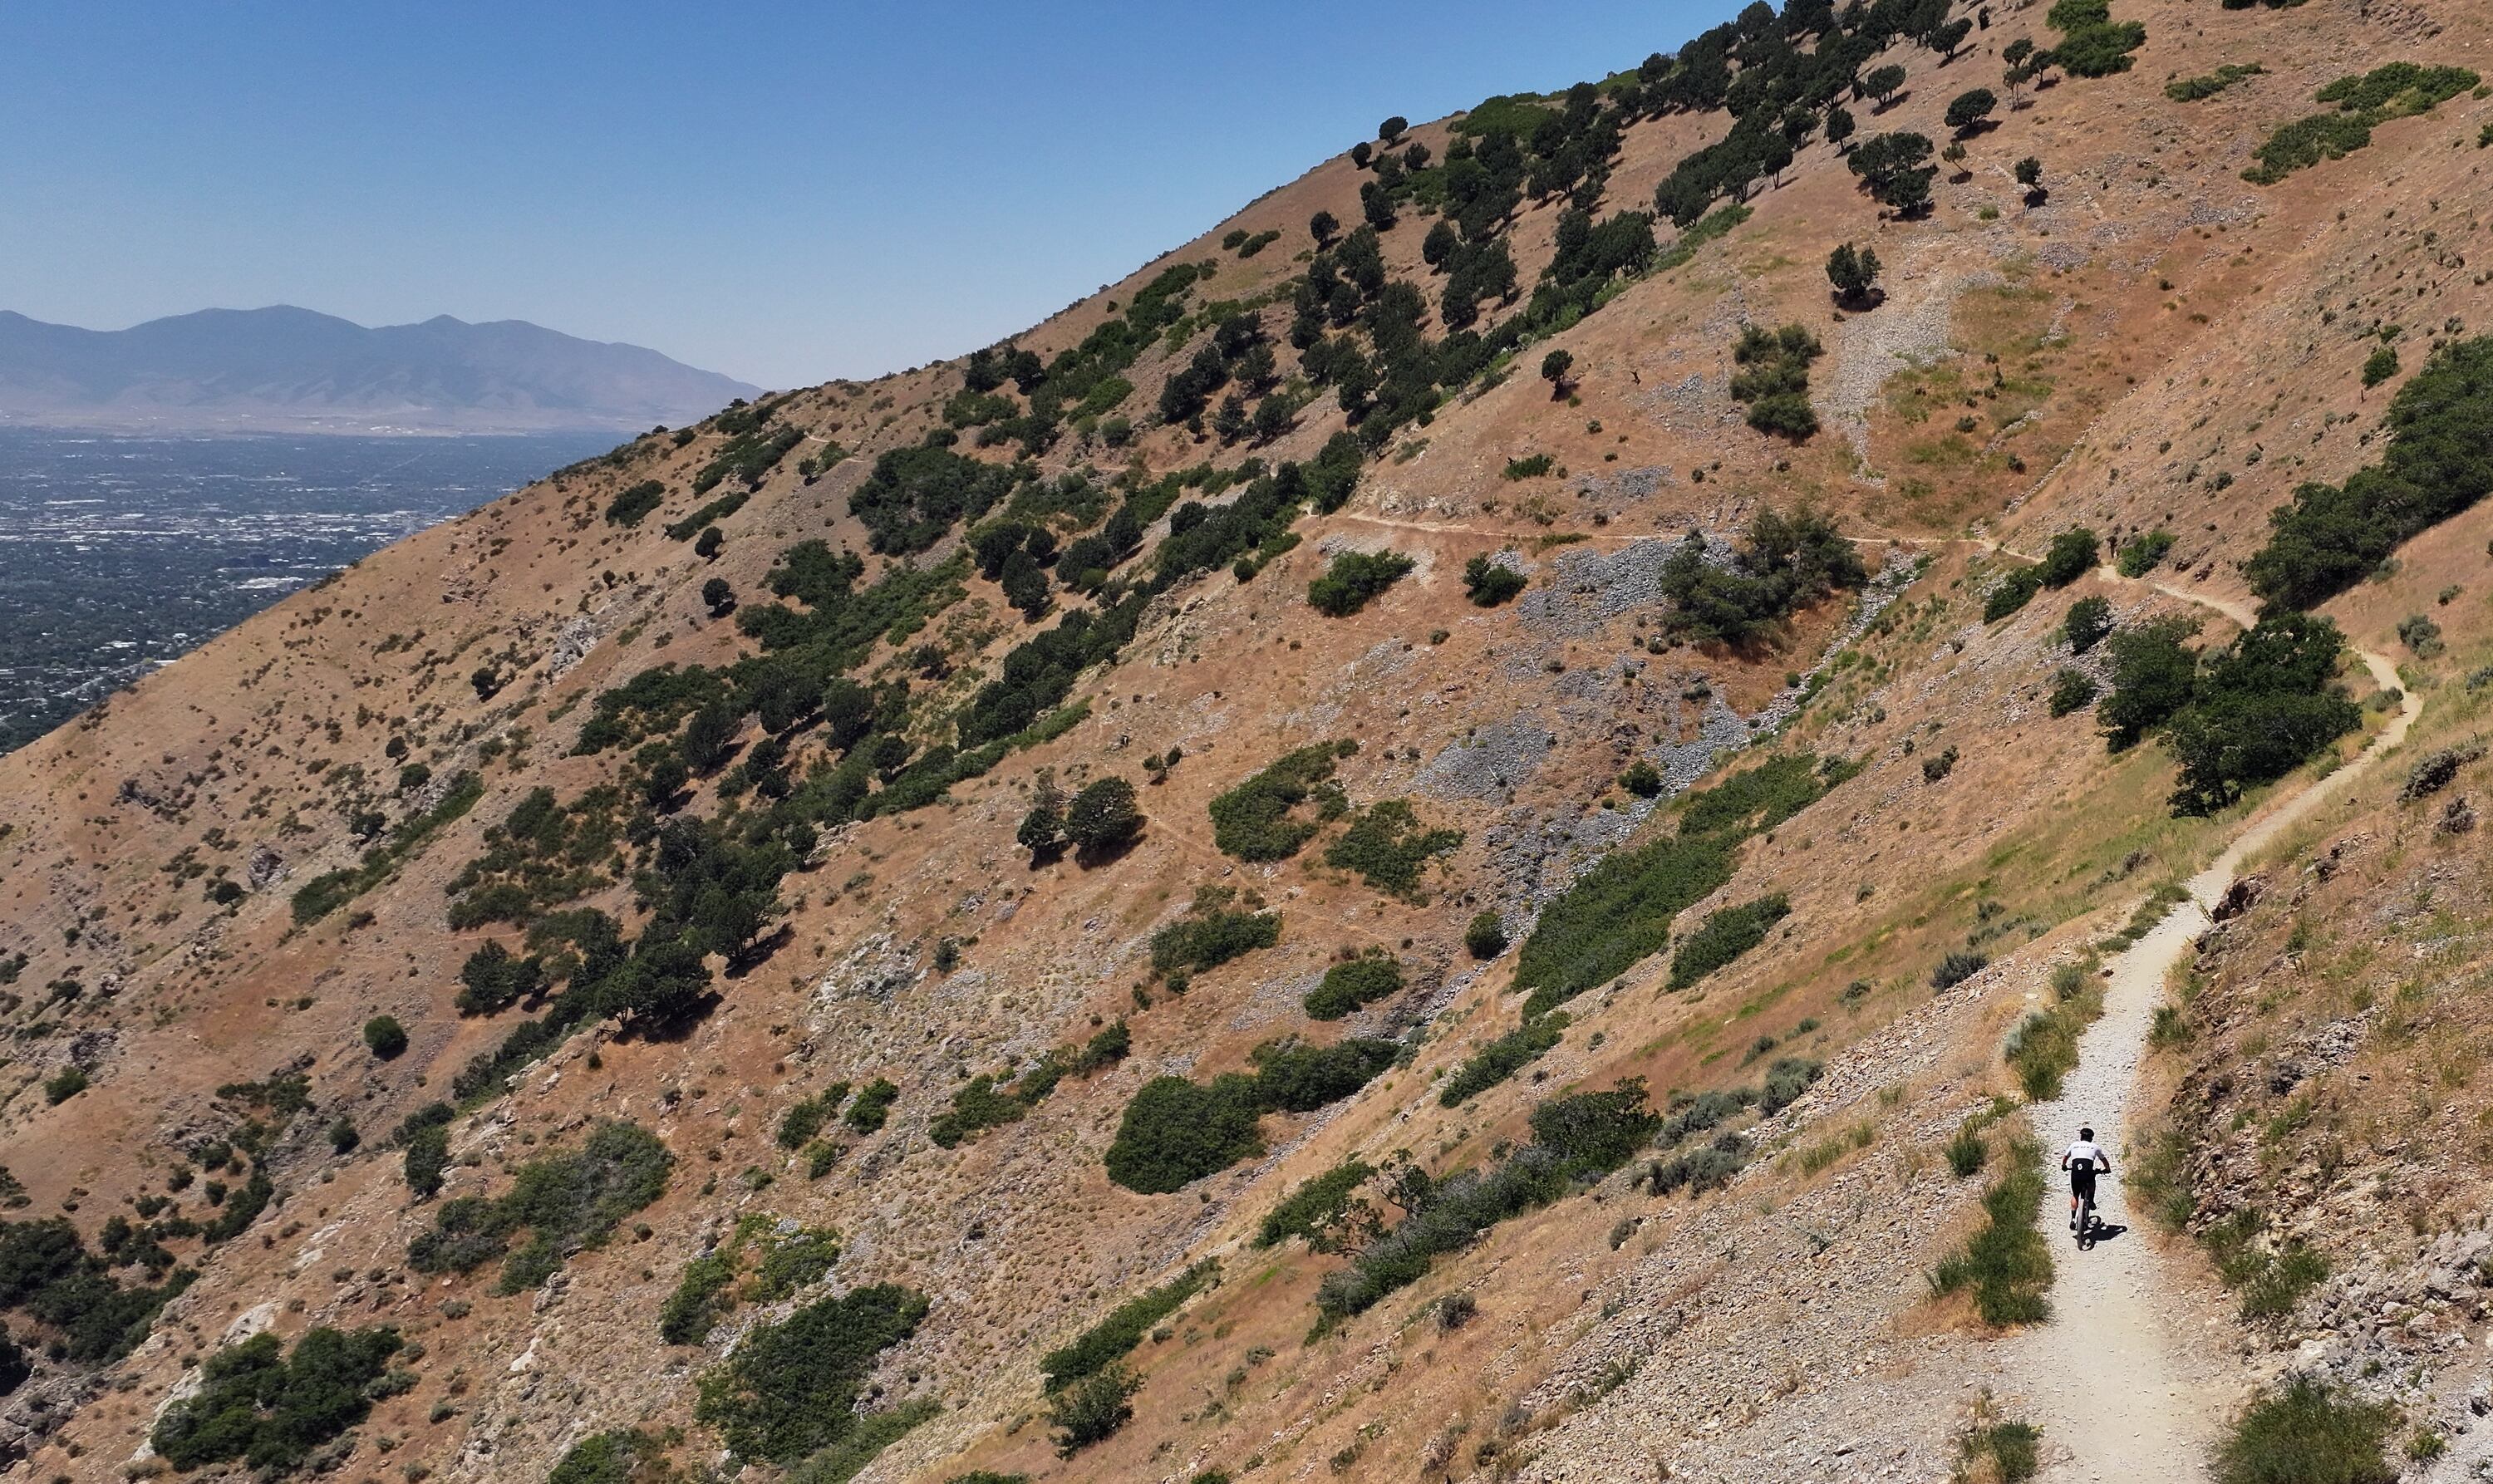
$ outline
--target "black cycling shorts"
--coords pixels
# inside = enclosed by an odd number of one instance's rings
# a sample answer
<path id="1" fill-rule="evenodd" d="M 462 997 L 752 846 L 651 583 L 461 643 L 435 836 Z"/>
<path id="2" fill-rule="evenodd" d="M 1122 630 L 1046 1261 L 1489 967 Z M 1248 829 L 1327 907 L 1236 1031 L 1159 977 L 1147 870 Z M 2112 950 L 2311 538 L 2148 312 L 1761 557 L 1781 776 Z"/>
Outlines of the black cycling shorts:
<path id="1" fill-rule="evenodd" d="M 2097 1171 L 2091 1164 L 2081 1167 L 2072 1167 L 2070 1173 L 2071 1191 L 2074 1196 L 2088 1200 L 2094 1199 Z"/>

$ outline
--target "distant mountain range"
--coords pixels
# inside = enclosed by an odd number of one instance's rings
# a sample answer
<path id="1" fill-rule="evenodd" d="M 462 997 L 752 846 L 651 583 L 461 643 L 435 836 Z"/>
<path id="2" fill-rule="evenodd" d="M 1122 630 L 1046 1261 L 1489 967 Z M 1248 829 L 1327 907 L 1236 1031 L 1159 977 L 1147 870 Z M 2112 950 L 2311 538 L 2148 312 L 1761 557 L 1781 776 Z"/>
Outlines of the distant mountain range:
<path id="1" fill-rule="evenodd" d="M 209 310 L 105 332 L 53 324 L 0 310 L 0 423 L 70 428 L 176 431 L 247 430 L 492 433 L 575 429 L 634 430 L 690 422 L 761 390 L 732 377 L 689 367 L 645 347 L 582 340 L 517 319 L 472 324 L 443 314 L 417 324 L 367 328 L 334 316 L 283 306 L 250 311 Z"/>

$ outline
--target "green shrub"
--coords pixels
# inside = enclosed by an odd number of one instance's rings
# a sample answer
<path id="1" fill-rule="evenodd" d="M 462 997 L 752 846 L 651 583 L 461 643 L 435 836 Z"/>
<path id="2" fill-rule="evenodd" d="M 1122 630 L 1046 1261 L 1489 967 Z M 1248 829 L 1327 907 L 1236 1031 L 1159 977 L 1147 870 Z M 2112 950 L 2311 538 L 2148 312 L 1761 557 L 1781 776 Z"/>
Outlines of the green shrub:
<path id="1" fill-rule="evenodd" d="M 57 1106 L 90 1086 L 89 1075 L 80 1067 L 70 1065 L 63 1068 L 42 1083 L 47 1106 Z"/>
<path id="2" fill-rule="evenodd" d="M 1397 1042 L 1381 1039 L 1348 1038 L 1329 1046 L 1313 1046 L 1290 1040 L 1259 1046 L 1250 1055 L 1257 1068 L 1252 1094 L 1261 1109 L 1288 1113 L 1308 1113 L 1355 1093 L 1395 1062 L 1400 1048 Z"/>
<path id="3" fill-rule="evenodd" d="M 1986 623 L 1997 622 L 2022 610 L 2042 588 L 2043 579 L 2039 568 L 2019 566 L 2005 572 L 1985 595 L 1983 616 Z"/>
<path id="4" fill-rule="evenodd" d="M 1459 847 L 1464 834 L 1455 829 L 1424 830 L 1409 803 L 1389 798 L 1354 815 L 1344 831 L 1327 846 L 1326 865 L 1354 873 L 1372 887 L 1411 901 L 1425 900 L 1419 889 L 1421 873 L 1430 859 Z"/>
<path id="5" fill-rule="evenodd" d="M 1321 1327 L 1365 1312 L 1390 1294 L 1427 1276 L 1436 1256 L 1470 1247 L 1487 1228 L 1558 1200 L 1579 1184 L 1593 1182 L 1630 1161 L 1662 1121 L 1647 1109 L 1642 1083 L 1629 1079 L 1608 1091 L 1577 1093 L 1544 1102 L 1531 1114 L 1532 1142 L 1485 1171 L 1460 1171 L 1441 1178 L 1409 1180 L 1409 1215 L 1393 1230 L 1367 1243 L 1349 1264 L 1325 1276 L 1316 1296 Z"/>
<path id="6" fill-rule="evenodd" d="M 1392 551 L 1373 553 L 1344 551 L 1337 554 L 1324 574 L 1308 583 L 1307 601 L 1319 612 L 1335 618 L 1355 614 L 1416 566 L 1413 559 Z"/>
<path id="7" fill-rule="evenodd" d="M 547 1484 L 631 1484 L 664 1456 L 664 1444 L 658 1437 L 638 1428 L 604 1432 L 590 1436 L 567 1451 L 548 1477 Z"/>
<path id="8" fill-rule="evenodd" d="M 1724 1188 L 1745 1168 L 1753 1151 L 1749 1141 L 1737 1133 L 1725 1132 L 1699 1146 L 1655 1164 L 1648 1176 L 1655 1196 L 1668 1196 L 1684 1190 L 1693 1196 Z"/>
<path id="9" fill-rule="evenodd" d="M 1104 1160 L 1114 1182 L 1143 1194 L 1165 1194 L 1262 1151 L 1256 1121 L 1264 1112 L 1308 1113 L 1352 1094 L 1392 1064 L 1400 1048 L 1394 1041 L 1351 1038 L 1326 1048 L 1270 1042 L 1253 1053 L 1254 1073 L 1225 1073 L 1201 1085 L 1172 1075 L 1152 1079 L 1130 1099 Z"/>
<path id="10" fill-rule="evenodd" d="M 2046 1294 L 2053 1277 L 2053 1260 L 2037 1225 L 2046 1184 L 2040 1166 L 2040 1150 L 2029 1143 L 2020 1142 L 2009 1150 L 2011 1169 L 1983 1196 L 1984 1222 L 1962 1249 L 1942 1260 L 1928 1277 L 1934 1292 L 1943 1294 L 1971 1290 L 1976 1312 L 1984 1322 L 1995 1326 L 2038 1323 L 2050 1316 Z"/>
<path id="11" fill-rule="evenodd" d="M 1500 916 L 1494 909 L 1486 909 L 1474 917 L 1466 927 L 1464 941 L 1466 949 L 1475 959 L 1484 960 L 1493 959 L 1505 950 L 1510 943 Z"/>
<path id="12" fill-rule="evenodd" d="M 147 1338 L 155 1317 L 166 1301 L 184 1291 L 195 1274 L 191 1267 L 176 1266 L 156 1233 L 167 1238 L 185 1234 L 185 1223 L 135 1229 L 131 1244 L 115 1244 L 108 1226 L 101 1253 L 88 1253 L 77 1231 L 65 1216 L 0 1224 L 0 1308 L 15 1308 L 54 1332 L 45 1349 L 55 1358 L 82 1368 L 117 1362 Z M 155 1286 L 125 1285 L 112 1277 L 112 1269 L 135 1262 L 144 1264 Z M 167 1188 L 185 1188 L 187 1170 L 178 1168 Z M 14 1204 L 26 1204 L 21 1195 L 12 1198 Z M 265 1175 L 255 1177 L 265 1188 Z"/>
<path id="13" fill-rule="evenodd" d="M 382 1060 L 394 1059 L 408 1048 L 407 1033 L 394 1017 L 383 1015 L 372 1018 L 365 1023 L 362 1033 L 364 1041 L 372 1054 Z"/>
<path id="14" fill-rule="evenodd" d="M 1441 1106 L 1452 1108 L 1505 1081 L 1558 1044 L 1571 1019 L 1564 1011 L 1527 1017 L 1516 1029 L 1486 1044 L 1450 1075 L 1438 1093 Z"/>
<path id="15" fill-rule="evenodd" d="M 1205 1086 L 1182 1077 L 1162 1076 L 1146 1083 L 1128 1102 L 1105 1159 L 1107 1173 L 1116 1184 L 1148 1195 L 1171 1193 L 1197 1179 L 1262 1151 L 1255 1126 L 1260 1110 L 1252 1097 L 1251 1078 L 1231 1073 Z"/>
<path id="16" fill-rule="evenodd" d="M 786 1465 L 844 1439 L 864 1421 L 854 1408 L 880 1352 L 912 1336 L 930 1306 L 923 1294 L 893 1285 L 876 1285 L 816 1301 L 778 1322 L 751 1330 L 724 1361 L 701 1376 L 695 1416 L 717 1431 L 724 1444 L 740 1458 Z"/>
<path id="17" fill-rule="evenodd" d="M 2271 185 L 2297 170 L 2339 158 L 2369 143 L 2373 127 L 2395 118 L 2423 113 L 2478 85 L 2478 74 L 2463 68 L 2428 67 L 2403 61 L 2387 64 L 2367 74 L 2343 76 L 2318 91 L 2315 101 L 2337 105 L 2337 111 L 2309 115 L 2278 128 L 2255 153 L 2258 163 L 2243 172 L 2243 178 L 2257 184 Z"/>
<path id="18" fill-rule="evenodd" d="M 402 862 L 417 853 L 433 835 L 464 816 L 484 794 L 483 777 L 473 770 L 464 770 L 450 780 L 437 801 L 429 810 L 405 819 L 381 842 L 366 849 L 359 866 L 325 873 L 297 889 L 290 902 L 293 920 L 300 927 L 315 922 L 388 877 Z"/>
<path id="19" fill-rule="evenodd" d="M 2120 547 L 2117 567 L 2121 576 L 2135 579 L 2141 578 L 2160 564 L 2175 543 L 2175 538 L 2167 531 L 2157 529 L 2132 538 Z"/>
<path id="20" fill-rule="evenodd" d="M 2395 375 L 2400 368 L 2399 358 L 2393 346 L 2384 343 L 2373 350 L 2362 366 L 2360 374 L 2362 385 L 2367 389 L 2374 387 Z"/>
<path id="21" fill-rule="evenodd" d="M 1069 1458 L 1081 1450 L 1113 1436 L 1134 1417 L 1130 1398 L 1141 1389 L 1141 1379 L 1120 1364 L 1108 1368 L 1054 1394 L 1048 1401 L 1049 1420 L 1057 1431 L 1051 1436 L 1060 1458 Z"/>
<path id="22" fill-rule="evenodd" d="M 1219 1275 L 1218 1261 L 1208 1259 L 1189 1267 L 1175 1278 L 1125 1302 L 1067 1345 L 1049 1351 L 1039 1361 L 1045 1389 L 1052 1392 L 1109 1369 L 1138 1346 L 1151 1329 L 1196 1293 L 1216 1283 Z"/>
<path id="23" fill-rule="evenodd" d="M 1339 1020 L 1369 1003 L 1400 992 L 1405 982 L 1400 965 L 1380 949 L 1373 949 L 1361 957 L 1330 965 L 1319 986 L 1305 997 L 1304 1007 L 1310 1018 L 1321 1021 Z"/>
<path id="24" fill-rule="evenodd" d="M 716 521 L 729 518 L 741 509 L 751 498 L 751 490 L 738 490 L 702 505 L 682 519 L 670 523 L 666 528 L 666 536 L 678 542 L 699 537 L 706 543 L 710 540 L 708 533 Z M 696 552 L 706 559 L 712 552 Z"/>
<path id="25" fill-rule="evenodd" d="M 833 1083 L 813 1097 L 799 1100 L 786 1111 L 776 1131 L 776 1139 L 782 1148 L 793 1150 L 800 1149 L 812 1141 L 836 1113 L 850 1090 L 847 1082 Z"/>
<path id="26" fill-rule="evenodd" d="M 1817 339 L 1796 322 L 1772 332 L 1754 324 L 1745 326 L 1734 350 L 1734 362 L 1746 369 L 1735 373 L 1729 385 L 1732 398 L 1747 406 L 1748 425 L 1761 431 L 1804 441 L 1817 430 L 1817 420 L 1807 397 L 1809 366 L 1824 352 Z"/>
<path id="27" fill-rule="evenodd" d="M 1814 755 L 1794 754 L 1771 759 L 1684 798 L 1677 834 L 1610 854 L 1546 907 L 1518 956 L 1515 989 L 1533 991 L 1525 1013 L 1538 1014 L 1610 980 L 1667 944 L 1675 913 L 1708 895 L 1730 878 L 1733 847 L 1756 830 L 1774 827 L 1851 773 L 1832 762 L 1822 769 Z"/>
<path id="28" fill-rule="evenodd" d="M 456 1113 L 449 1104 L 436 1102 L 426 1106 L 401 1123 L 393 1135 L 393 1141 L 405 1146 L 404 1174 L 410 1192 L 422 1201 L 439 1193 L 449 1162 L 449 1125 Z"/>
<path id="29" fill-rule="evenodd" d="M 1555 459 L 1546 453 L 1510 460 L 1503 469 L 1502 478 L 1510 482 L 1518 482 L 1550 474 L 1555 468 Z"/>
<path id="30" fill-rule="evenodd" d="M 941 1146 L 952 1147 L 977 1132 L 1019 1120 L 1046 1097 L 1066 1075 L 1085 1076 L 1124 1058 L 1130 1047 L 1130 1032 L 1122 1019 L 1099 1030 L 1081 1049 L 1055 1048 L 1037 1058 L 1008 1084 L 990 1075 L 980 1074 L 953 1093 L 951 1108 L 930 1123 L 930 1138 Z"/>
<path id="31" fill-rule="evenodd" d="M 2063 619 L 2062 630 L 2075 654 L 2086 654 L 2111 633 L 2114 626 L 2109 601 L 2099 594 L 2080 599 L 2072 603 Z"/>
<path id="32" fill-rule="evenodd" d="M 496 1291 L 510 1293 L 540 1284 L 562 1265 L 568 1253 L 602 1245 L 625 1217 L 646 1206 L 663 1193 L 673 1159 L 657 1137 L 630 1123 L 610 1122 L 599 1125 L 574 1153 L 551 1153 L 518 1168 L 510 1190 L 495 1201 L 471 1196 L 446 1202 L 436 1216 L 435 1230 L 419 1234 L 409 1245 L 408 1265 L 420 1273 L 466 1271 L 505 1253 L 522 1231 L 529 1239 L 506 1259 Z"/>
<path id="33" fill-rule="evenodd" d="M 1151 941 L 1151 960 L 1155 972 L 1167 976 L 1180 969 L 1187 972 L 1209 970 L 1254 950 L 1272 947 L 1279 941 L 1282 921 L 1278 913 L 1231 909 L 1233 895 L 1228 887 L 1206 886 L 1198 890 L 1186 915 L 1154 933 Z"/>
<path id="34" fill-rule="evenodd" d="M 743 1217 L 726 1241 L 687 1262 L 677 1286 L 660 1310 L 660 1338 L 672 1345 L 698 1344 L 742 1301 L 779 1302 L 827 1273 L 840 1254 L 837 1234 L 826 1229 L 798 1228 L 783 1232 L 768 1215 L 756 1213 Z M 746 1272 L 746 1256 L 759 1253 L 758 1266 Z"/>
<path id="35" fill-rule="evenodd" d="M 656 480 L 638 482 L 617 493 L 606 508 L 605 519 L 608 523 L 628 527 L 635 526 L 662 504 L 666 493 L 665 487 Z"/>
<path id="36" fill-rule="evenodd" d="M 1640 759 L 1624 769 L 1619 778 L 1620 786 L 1632 794 L 1641 798 L 1656 798 L 1665 788 L 1665 779 L 1651 762 Z"/>
<path id="37" fill-rule="evenodd" d="M 1251 862 L 1280 860 L 1294 854 L 1326 822 L 1348 811 L 1347 799 L 1332 781 L 1337 760 L 1346 743 L 1321 743 L 1293 750 L 1233 788 L 1214 798 L 1209 807 L 1214 825 L 1216 846 L 1226 854 Z M 1295 817 L 1294 811 L 1313 801 L 1313 817 Z"/>
<path id="38" fill-rule="evenodd" d="M 2094 681 L 2083 671 L 2070 668 L 2062 668 L 2056 673 L 2047 707 L 2049 714 L 2057 719 L 2089 706 L 2097 698 L 2098 689 Z"/>
<path id="39" fill-rule="evenodd" d="M 2359 1403 L 2320 1377 L 2296 1375 L 2259 1396 L 2241 1415 L 2216 1450 L 2214 1476 L 2218 1484 L 2393 1484 L 2400 1471 L 2385 1457 L 2384 1446 L 2397 1416 L 2390 1405 Z"/>
<path id="40" fill-rule="evenodd" d="M 2126 72 L 2132 66 L 2131 54 L 2146 43 L 2146 28 L 2135 22 L 2113 22 L 2110 17 L 2108 0 L 2058 0 L 2047 14 L 2047 23 L 2062 33 L 2060 43 L 2050 50 L 2049 57 L 2072 77 L 2100 77 Z"/>
<path id="41" fill-rule="evenodd" d="M 2176 102 L 2196 102 L 2210 97 L 2250 76 L 2262 74 L 2264 70 L 2258 63 L 2246 64 L 2228 64 L 2220 67 L 2213 73 L 2169 82 L 2165 90 L 2167 97 Z"/>
<path id="42" fill-rule="evenodd" d="M 2035 570 L 2043 584 L 2054 589 L 2067 586 L 2092 571 L 2097 563 L 2099 542 L 2093 530 L 2081 527 L 2059 533 L 2053 538 L 2043 558 Z"/>
<path id="43" fill-rule="evenodd" d="M 192 1396 L 169 1405 L 149 1435 L 152 1447 L 178 1470 L 232 1460 L 275 1475 L 303 1465 L 315 1449 L 361 1422 L 371 1410 L 370 1390 L 404 1345 L 397 1330 L 386 1326 L 345 1332 L 323 1326 L 305 1331 L 287 1356 L 277 1334 L 266 1331 L 210 1356 L 200 1369 L 201 1384 Z"/>
<path id="44" fill-rule="evenodd" d="M 887 1079 L 879 1077 L 858 1091 L 846 1115 L 846 1121 L 851 1128 L 861 1134 L 870 1134 L 880 1131 L 887 1120 L 890 1109 L 898 1098 L 900 1089 Z"/>
<path id="45" fill-rule="evenodd" d="M 1693 531 L 1667 559 L 1660 578 L 1661 593 L 1670 608 L 1664 621 L 1667 635 L 1694 642 L 1744 646 L 1768 638 L 1783 618 L 1837 590 L 1861 587 L 1869 579 L 1856 550 L 1826 517 L 1805 508 L 1787 515 L 1761 509 L 1728 564 L 1713 560 L 1704 535 Z"/>
<path id="46" fill-rule="evenodd" d="M 2270 513 L 2270 541 L 2244 565 L 2244 576 L 2270 609 L 2314 607 L 2369 576 L 2405 540 L 2471 507 L 2493 489 L 2493 456 L 2474 433 L 2493 421 L 2493 336 L 2448 342 L 2397 390 L 2386 416 L 2387 447 L 2380 462 L 2355 472 L 2339 487 L 2314 482 L 2298 487 L 2290 503 Z"/>
<path id="47" fill-rule="evenodd" d="M 2436 658 L 2445 652 L 2446 647 L 2440 626 L 2425 614 L 2412 614 L 2398 621 L 2394 629 L 2398 638 L 2417 658 L 2426 660 Z"/>
<path id="48" fill-rule="evenodd" d="M 843 1438 L 812 1455 L 787 1475 L 787 1484 L 845 1484 L 872 1464 L 886 1449 L 915 1428 L 943 1414 L 944 1404 L 932 1398 L 917 1398 L 886 1410 L 859 1412 L 856 1426 Z"/>
<path id="49" fill-rule="evenodd" d="M 1474 605 L 1484 608 L 1494 608 L 1515 597 L 1528 585 L 1523 574 L 1494 561 L 1488 555 L 1475 555 L 1467 561 L 1463 574 L 1466 595 Z"/>
<path id="50" fill-rule="evenodd" d="M 1763 941 L 1768 931 L 1791 911 L 1786 894 L 1778 893 L 1736 906 L 1722 908 L 1708 915 L 1702 926 L 1680 940 L 1672 957 L 1668 986 L 1672 990 L 1689 988 L 1713 970 L 1725 966 Z"/>
<path id="51" fill-rule="evenodd" d="M 1377 1172 L 1373 1167 L 1353 1158 L 1301 1184 L 1266 1214 L 1252 1242 L 1257 1248 L 1270 1248 L 1294 1235 L 1305 1238 L 1315 1252 L 1338 1251 L 1372 1223 L 1373 1213 L 1357 1193 Z"/>
<path id="52" fill-rule="evenodd" d="M 724 1247 L 687 1261 L 677 1286 L 661 1307 L 659 1327 L 662 1340 L 671 1345 L 698 1344 L 734 1305 L 728 1292 L 738 1275 L 735 1252 Z"/>
<path id="53" fill-rule="evenodd" d="M 1970 978 L 1988 965 L 1988 959 L 1980 953 L 1963 950 L 1951 950 L 1931 972 L 1930 981 L 1933 990 L 1943 992 Z"/>

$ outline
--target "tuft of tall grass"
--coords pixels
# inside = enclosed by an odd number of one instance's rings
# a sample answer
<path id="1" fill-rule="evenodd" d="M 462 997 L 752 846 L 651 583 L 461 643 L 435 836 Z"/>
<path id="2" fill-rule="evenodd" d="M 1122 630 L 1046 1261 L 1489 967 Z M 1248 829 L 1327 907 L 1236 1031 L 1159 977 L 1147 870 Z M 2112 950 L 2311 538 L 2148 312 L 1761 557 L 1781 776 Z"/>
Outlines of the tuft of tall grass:
<path id="1" fill-rule="evenodd" d="M 2011 1144 L 2006 1172 L 1983 1196 L 1984 1223 L 1959 1251 L 1942 1260 L 1927 1276 L 1935 1295 L 1971 1291 L 1977 1314 L 1987 1325 L 2000 1326 L 2039 1322 L 2050 1315 L 2046 1294 L 2055 1267 L 2046 1242 L 2036 1224 L 2046 1188 L 2039 1146 L 2022 1138 Z"/>
<path id="2" fill-rule="evenodd" d="M 2363 1404 L 2316 1377 L 2296 1376 L 2258 1398 L 2236 1422 L 2232 1434 L 2218 1447 L 2215 1462 L 2215 1484 L 2391 1484 L 2399 1473 L 2384 1455 L 2384 1443 L 2396 1416 L 2393 1409 L 2384 1404 Z"/>

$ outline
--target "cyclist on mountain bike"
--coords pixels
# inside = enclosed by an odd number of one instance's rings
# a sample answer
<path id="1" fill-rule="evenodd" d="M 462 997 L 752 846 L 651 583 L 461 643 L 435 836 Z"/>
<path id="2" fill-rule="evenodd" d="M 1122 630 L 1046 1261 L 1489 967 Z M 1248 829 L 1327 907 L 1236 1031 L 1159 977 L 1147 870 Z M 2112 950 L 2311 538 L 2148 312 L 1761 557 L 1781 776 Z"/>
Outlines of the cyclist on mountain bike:
<path id="1" fill-rule="evenodd" d="M 2081 1200 L 2091 1206 L 2095 1196 L 2095 1182 L 2098 1172 L 2109 1172 L 2112 1167 L 2108 1154 L 2096 1142 L 2092 1127 L 2081 1127 L 2078 1140 L 2061 1154 L 2060 1167 L 2069 1173 L 2071 1190 L 2070 1204 L 2070 1224 L 2072 1232 L 2077 1231 Z"/>

